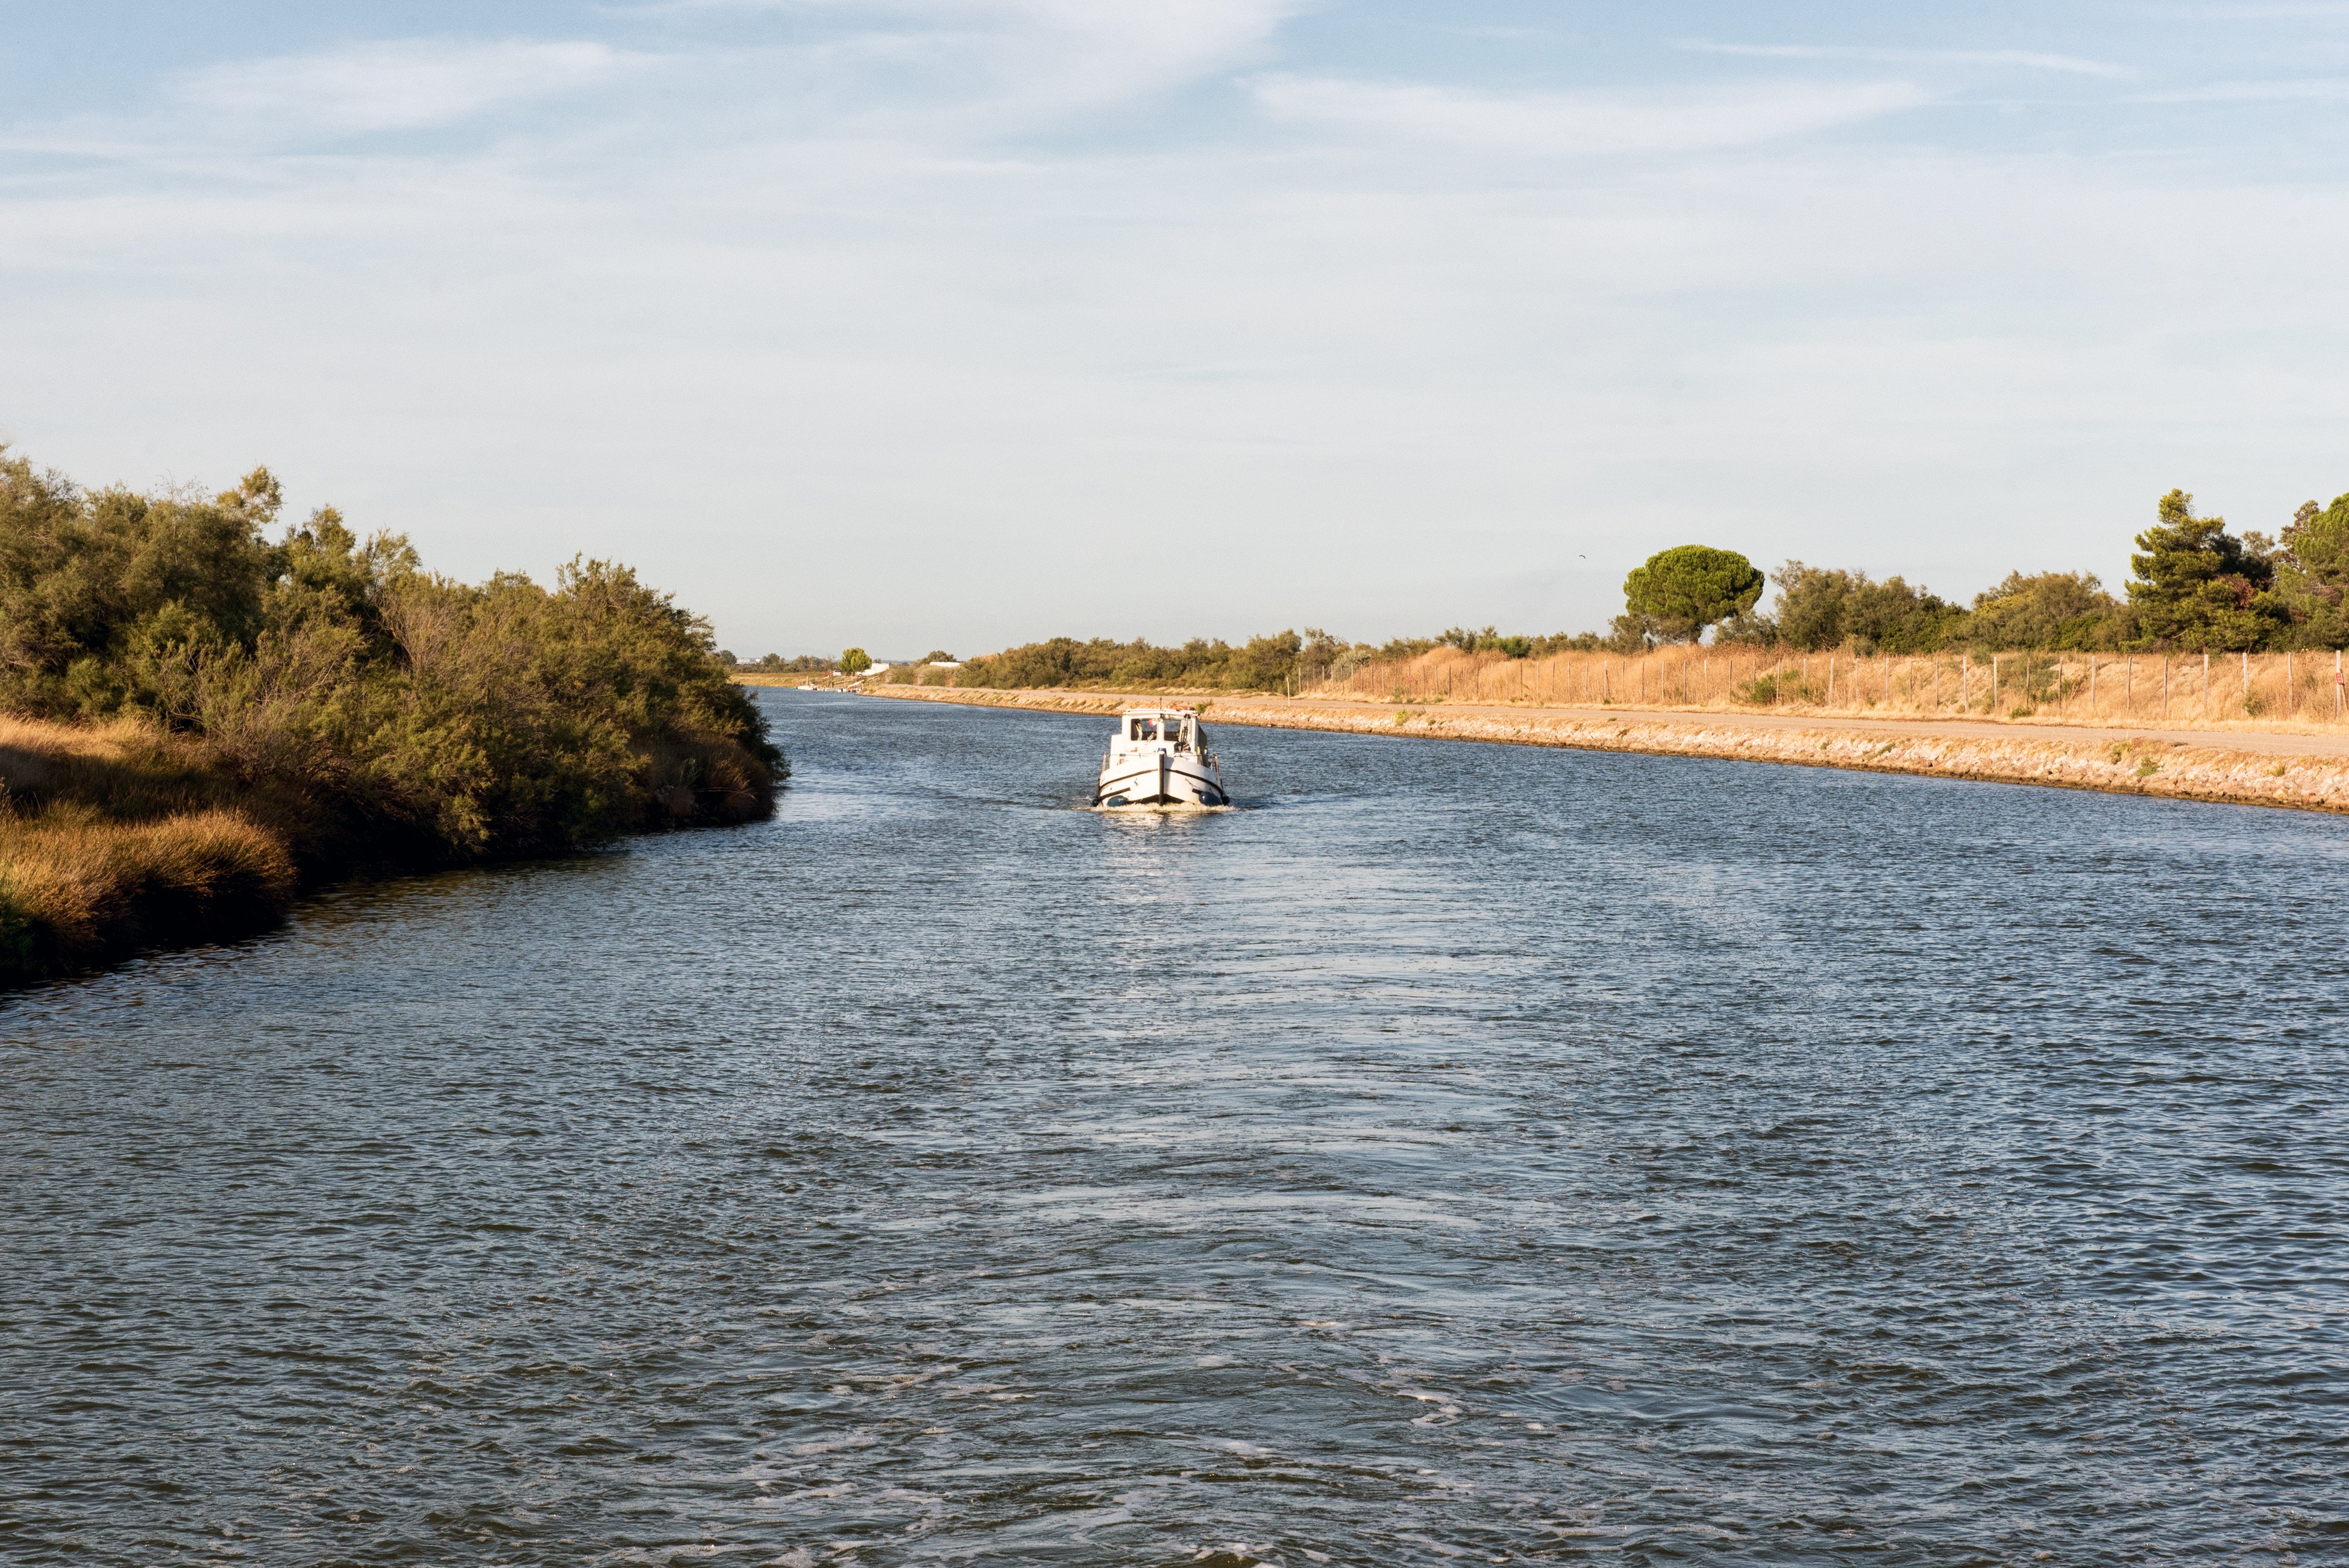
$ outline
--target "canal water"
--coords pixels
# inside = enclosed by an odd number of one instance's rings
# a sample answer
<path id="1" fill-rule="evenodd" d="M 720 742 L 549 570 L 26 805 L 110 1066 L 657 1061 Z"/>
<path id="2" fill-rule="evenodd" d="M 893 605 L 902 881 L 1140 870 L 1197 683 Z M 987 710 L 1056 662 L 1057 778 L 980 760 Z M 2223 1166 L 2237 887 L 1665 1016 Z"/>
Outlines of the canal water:
<path id="1" fill-rule="evenodd" d="M 593 858 L 344 890 L 275 934 L 0 1002 L 0 1558 L 13 1563 L 1184 1563 L 2289 1562 L 2349 1558 L 2348 826 L 2317 815 L 1748 764 L 1233 728 L 1216 732 L 1240 811 L 1128 820 L 1082 811 L 1106 720 L 768 692 L 799 774 L 771 824 L 646 840 Z"/>

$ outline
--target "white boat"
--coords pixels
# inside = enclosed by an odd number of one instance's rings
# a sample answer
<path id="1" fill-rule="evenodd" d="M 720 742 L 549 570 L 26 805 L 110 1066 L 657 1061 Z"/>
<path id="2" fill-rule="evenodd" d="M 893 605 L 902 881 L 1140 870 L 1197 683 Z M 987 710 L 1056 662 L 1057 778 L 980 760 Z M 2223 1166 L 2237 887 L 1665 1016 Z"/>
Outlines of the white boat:
<path id="1" fill-rule="evenodd" d="M 1093 801 L 1095 808 L 1220 808 L 1228 804 L 1216 759 L 1207 748 L 1207 739 L 1195 710 L 1185 708 L 1135 708 L 1121 713 L 1117 733 L 1102 760 Z"/>

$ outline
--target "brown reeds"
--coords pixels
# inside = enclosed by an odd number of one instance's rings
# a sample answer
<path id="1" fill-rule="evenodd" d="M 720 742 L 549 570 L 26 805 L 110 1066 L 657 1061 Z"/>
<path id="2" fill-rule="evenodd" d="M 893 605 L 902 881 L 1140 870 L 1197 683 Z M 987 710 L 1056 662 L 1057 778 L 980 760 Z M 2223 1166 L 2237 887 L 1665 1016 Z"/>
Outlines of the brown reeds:
<path id="1" fill-rule="evenodd" d="M 233 937 L 265 928 L 282 917 L 296 890 L 297 872 L 293 820 L 268 825 L 223 802 L 238 795 L 264 807 L 277 803 L 274 795 L 254 796 L 210 762 L 202 748 L 129 723 L 93 728 L 0 718 L 0 986 L 87 968 L 142 947 Z"/>
<path id="2" fill-rule="evenodd" d="M 2299 728 L 2347 724 L 2340 655 L 2329 650 L 2266 654 L 2118 654 L 2035 651 L 1859 655 L 1847 650 L 1814 653 L 1735 646 L 1669 646 L 1640 654 L 1573 652 L 1528 660 L 1441 646 L 1409 660 L 1365 664 L 1341 676 L 1309 674 L 1299 695 L 1402 704 L 1449 703 L 1953 718 L 2189 728 Z"/>

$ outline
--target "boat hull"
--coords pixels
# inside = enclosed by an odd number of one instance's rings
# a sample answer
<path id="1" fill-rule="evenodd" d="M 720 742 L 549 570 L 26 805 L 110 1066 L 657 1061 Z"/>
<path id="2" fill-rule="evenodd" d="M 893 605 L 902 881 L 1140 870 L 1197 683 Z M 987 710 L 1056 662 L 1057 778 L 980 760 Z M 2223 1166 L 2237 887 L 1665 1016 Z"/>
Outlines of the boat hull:
<path id="1" fill-rule="evenodd" d="M 1215 764 L 1186 753 L 1143 754 L 1115 757 L 1103 767 L 1093 799 L 1095 808 L 1115 810 L 1214 809 L 1229 805 Z"/>

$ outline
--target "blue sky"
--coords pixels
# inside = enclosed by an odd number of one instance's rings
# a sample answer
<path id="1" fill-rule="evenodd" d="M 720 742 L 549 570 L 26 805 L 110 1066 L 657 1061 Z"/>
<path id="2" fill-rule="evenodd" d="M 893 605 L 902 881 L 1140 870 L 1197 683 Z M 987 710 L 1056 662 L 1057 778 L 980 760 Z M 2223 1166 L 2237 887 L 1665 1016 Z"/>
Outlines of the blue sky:
<path id="1" fill-rule="evenodd" d="M 442 571 L 550 570 L 577 550 L 626 560 L 710 616 L 735 651 L 979 649 L 1058 632 L 1170 639 L 1315 624 L 1371 639 L 1462 623 L 1550 631 L 1602 624 L 1631 564 L 1689 541 L 1892 574 L 1966 597 L 2016 568 L 2126 573 L 2127 541 L 2173 485 L 2240 526 L 2276 531 L 2299 501 L 2348 490 L 2349 5 L 1623 5 L 1066 0 L 673 0 L 666 4 L 0 5 L 0 439 L 87 482 L 219 484 L 265 460 L 300 509 L 332 500 L 360 526 L 405 530 Z"/>

